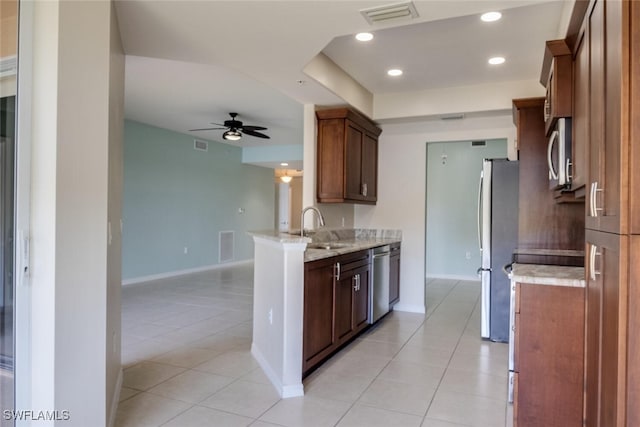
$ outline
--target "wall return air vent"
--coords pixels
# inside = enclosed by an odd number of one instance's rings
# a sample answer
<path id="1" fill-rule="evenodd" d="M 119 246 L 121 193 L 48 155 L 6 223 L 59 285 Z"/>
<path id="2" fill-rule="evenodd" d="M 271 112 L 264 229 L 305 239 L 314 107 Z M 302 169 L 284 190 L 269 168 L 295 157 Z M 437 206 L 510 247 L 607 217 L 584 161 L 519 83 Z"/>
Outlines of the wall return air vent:
<path id="1" fill-rule="evenodd" d="M 373 24 L 398 19 L 414 19 L 419 16 L 414 4 L 411 2 L 404 2 L 387 5 L 359 10 L 361 14 L 362 14 L 369 24 Z"/>
<path id="2" fill-rule="evenodd" d="M 233 261 L 234 257 L 234 231 L 219 231 L 219 244 L 218 249 L 219 259 L 219 263 Z"/>
<path id="3" fill-rule="evenodd" d="M 208 151 L 208 142 L 200 140 L 194 139 L 194 148 L 195 150 L 204 151 Z"/>

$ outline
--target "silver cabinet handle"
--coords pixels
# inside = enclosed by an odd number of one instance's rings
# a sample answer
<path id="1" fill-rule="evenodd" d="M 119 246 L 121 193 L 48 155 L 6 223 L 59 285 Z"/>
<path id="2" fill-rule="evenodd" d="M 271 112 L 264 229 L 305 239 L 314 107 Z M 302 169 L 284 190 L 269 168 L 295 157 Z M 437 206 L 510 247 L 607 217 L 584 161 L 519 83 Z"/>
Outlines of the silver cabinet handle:
<path id="1" fill-rule="evenodd" d="M 365 196 L 366 198 L 368 191 L 367 183 L 363 183 L 361 186 L 361 195 Z"/>
<path id="2" fill-rule="evenodd" d="M 553 145 L 554 147 L 555 142 L 558 138 L 559 134 L 557 130 L 554 130 L 549 140 L 547 151 L 547 157 L 549 172 L 549 180 L 557 180 L 558 178 L 557 172 L 555 170 L 552 159 Z"/>
<path id="3" fill-rule="evenodd" d="M 572 181 L 573 177 L 571 173 L 572 173 L 572 170 L 573 164 L 570 159 L 566 159 L 565 173 L 566 179 L 566 183 L 564 184 L 570 184 Z"/>
<path id="4" fill-rule="evenodd" d="M 335 274 L 335 278 L 336 280 L 340 280 L 340 264 L 341 263 L 337 262 L 334 267 Z"/>
<path id="5" fill-rule="evenodd" d="M 352 279 L 353 287 L 354 291 L 360 291 L 360 274 L 356 274 Z"/>
<path id="6" fill-rule="evenodd" d="M 598 256 L 602 254 L 597 251 L 597 246 L 595 245 L 591 245 L 590 248 L 590 260 L 589 267 L 590 277 L 592 280 L 596 280 L 596 276 L 601 274 L 601 272 L 600 271 L 596 271 L 595 266 L 595 260 L 596 256 Z"/>
<path id="7" fill-rule="evenodd" d="M 590 213 L 592 217 L 599 217 L 598 211 L 602 211 L 604 208 L 597 208 L 597 193 L 605 190 L 598 187 L 598 182 L 596 181 L 591 184 L 590 191 Z"/>

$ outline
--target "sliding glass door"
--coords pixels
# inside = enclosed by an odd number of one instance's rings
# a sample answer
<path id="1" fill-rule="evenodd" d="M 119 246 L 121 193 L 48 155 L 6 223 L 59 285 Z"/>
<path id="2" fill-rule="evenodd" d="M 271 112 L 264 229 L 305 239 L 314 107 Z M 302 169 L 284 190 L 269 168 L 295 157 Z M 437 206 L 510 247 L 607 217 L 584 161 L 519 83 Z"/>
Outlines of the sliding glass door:
<path id="1" fill-rule="evenodd" d="M 15 235 L 15 186 L 16 110 L 17 76 L 18 4 L 18 0 L 0 0 L 0 410 L 0 427 L 14 426 L 11 414 L 15 407 L 15 299 L 14 253 Z"/>
<path id="2" fill-rule="evenodd" d="M 2 281 L 0 285 L 0 399 L 2 410 L 2 426 L 12 425 L 5 411 L 13 409 L 14 405 L 14 274 L 14 183 L 15 171 L 14 167 L 15 127 L 15 96 L 0 98 L 0 277 Z"/>

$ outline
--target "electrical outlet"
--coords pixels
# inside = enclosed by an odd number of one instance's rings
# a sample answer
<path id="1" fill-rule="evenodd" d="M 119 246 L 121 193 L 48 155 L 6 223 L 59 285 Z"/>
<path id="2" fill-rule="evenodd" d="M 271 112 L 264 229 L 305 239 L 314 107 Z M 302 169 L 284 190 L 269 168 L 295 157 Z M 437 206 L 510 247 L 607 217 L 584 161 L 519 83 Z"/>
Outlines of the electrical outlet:
<path id="1" fill-rule="evenodd" d="M 268 319 L 271 326 L 273 323 L 273 311 L 272 307 L 269 311 L 268 315 Z"/>
<path id="2" fill-rule="evenodd" d="M 467 251 L 466 254 L 466 259 L 469 260 L 471 259 L 471 252 Z"/>
<path id="3" fill-rule="evenodd" d="M 184 254 L 188 254 L 188 247 L 184 247 Z"/>

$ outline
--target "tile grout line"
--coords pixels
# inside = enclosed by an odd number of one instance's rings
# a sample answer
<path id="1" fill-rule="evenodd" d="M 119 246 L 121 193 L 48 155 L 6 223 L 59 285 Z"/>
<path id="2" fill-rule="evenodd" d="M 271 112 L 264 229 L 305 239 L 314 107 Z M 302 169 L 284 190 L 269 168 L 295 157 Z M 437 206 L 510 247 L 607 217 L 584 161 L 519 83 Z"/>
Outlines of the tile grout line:
<path id="1" fill-rule="evenodd" d="M 334 425 L 334 427 L 338 425 L 342 420 L 360 400 L 362 397 L 384 370 L 405 347 L 410 340 L 415 336 L 417 332 L 437 310 L 445 299 L 450 295 L 454 288 L 458 285 L 459 281 L 451 287 L 451 288 L 444 298 L 440 301 L 428 316 L 425 309 L 425 317 L 422 322 L 418 325 L 414 331 L 406 340 L 400 348 L 375 377 L 371 380 L 367 386 L 358 396 L 345 412 Z M 402 412 L 389 410 L 389 411 L 404 414 L 418 416 L 413 414 L 407 414 Z M 427 407 L 423 421 L 429 408 Z M 362 405 L 371 407 L 371 406 L 363 404 Z M 430 407 L 431 401 L 429 405 Z"/>
<path id="2" fill-rule="evenodd" d="M 467 328 L 480 299 L 480 294 L 476 299 L 473 307 L 470 311 L 465 324 L 465 328 L 463 329 L 453 350 L 441 378 L 431 399 L 428 406 L 423 419 L 423 424 L 427 416 L 432 405 L 436 395 L 442 383 L 443 378 L 446 374 L 452 359 L 458 347 L 464 333 Z M 462 281 L 457 281 L 451 290 L 443 300 L 444 301 Z"/>

